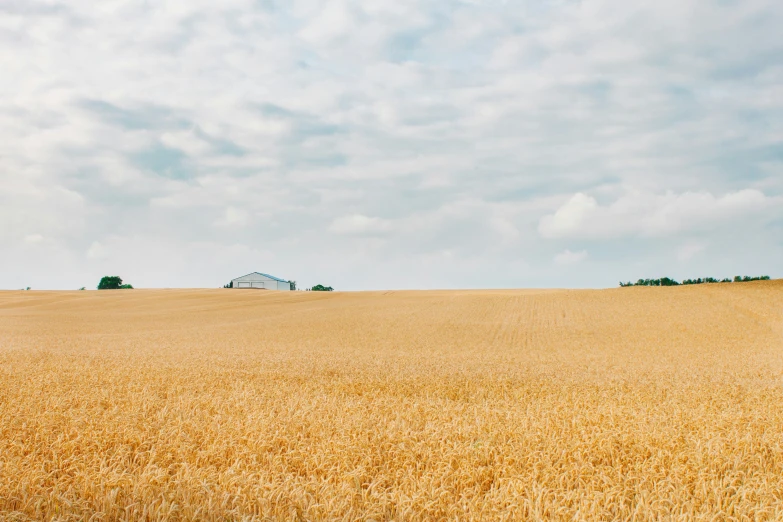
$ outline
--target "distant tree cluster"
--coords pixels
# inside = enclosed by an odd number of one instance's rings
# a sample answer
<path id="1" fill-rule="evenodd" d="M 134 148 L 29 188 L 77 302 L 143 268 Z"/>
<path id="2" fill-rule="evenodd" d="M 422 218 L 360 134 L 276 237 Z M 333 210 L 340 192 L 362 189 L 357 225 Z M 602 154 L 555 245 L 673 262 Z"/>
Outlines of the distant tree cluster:
<path id="1" fill-rule="evenodd" d="M 766 275 L 762 276 L 757 276 L 753 277 L 745 276 L 735 276 L 733 282 L 746 282 L 751 281 L 766 280 L 770 280 L 770 277 Z"/>
<path id="2" fill-rule="evenodd" d="M 326 286 L 319 284 L 318 284 L 309 289 L 309 290 L 314 291 L 333 291 L 333 288 L 330 286 Z"/>
<path id="3" fill-rule="evenodd" d="M 633 286 L 675 286 L 681 284 L 677 281 L 666 277 L 658 279 L 639 279 L 636 283 L 629 282 L 625 283 L 620 281 L 620 287 Z"/>
<path id="4" fill-rule="evenodd" d="M 620 287 L 637 286 L 669 286 L 688 285 L 710 283 L 748 282 L 748 281 L 771 280 L 768 275 L 754 277 L 746 276 L 735 276 L 732 281 L 730 278 L 718 279 L 710 277 L 693 279 L 684 279 L 681 283 L 676 280 L 666 277 L 658 279 L 640 279 L 635 282 L 620 282 Z"/>
<path id="5" fill-rule="evenodd" d="M 223 286 L 223 288 L 229 289 L 227 288 L 233 288 L 233 281 L 230 281 L 229 283 Z"/>
<path id="6" fill-rule="evenodd" d="M 682 284 L 685 285 L 693 284 L 712 283 L 723 283 L 732 282 L 732 278 L 726 278 L 719 280 L 715 278 L 709 277 L 705 277 L 707 278 L 687 279 L 683 280 Z M 749 278 L 746 280 L 759 280 L 764 278 L 769 279 L 769 277 L 765 276 L 753 278 Z M 736 276 L 734 280 L 738 282 L 742 280 L 741 276 Z"/>
<path id="7" fill-rule="evenodd" d="M 97 287 L 98 290 L 115 289 L 133 289 L 133 286 L 129 284 L 123 284 L 122 279 L 118 276 L 104 276 L 100 281 Z"/>

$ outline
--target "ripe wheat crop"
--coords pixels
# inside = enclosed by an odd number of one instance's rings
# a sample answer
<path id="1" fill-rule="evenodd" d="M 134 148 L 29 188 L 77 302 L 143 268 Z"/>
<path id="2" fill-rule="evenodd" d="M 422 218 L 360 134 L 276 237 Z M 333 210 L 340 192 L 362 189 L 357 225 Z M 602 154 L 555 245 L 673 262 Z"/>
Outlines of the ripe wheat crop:
<path id="1" fill-rule="evenodd" d="M 783 520 L 783 281 L 679 287 L 570 291 L 564 290 L 317 293 L 226 290 L 137 290 L 90 292 L 0 292 L 0 520 Z"/>

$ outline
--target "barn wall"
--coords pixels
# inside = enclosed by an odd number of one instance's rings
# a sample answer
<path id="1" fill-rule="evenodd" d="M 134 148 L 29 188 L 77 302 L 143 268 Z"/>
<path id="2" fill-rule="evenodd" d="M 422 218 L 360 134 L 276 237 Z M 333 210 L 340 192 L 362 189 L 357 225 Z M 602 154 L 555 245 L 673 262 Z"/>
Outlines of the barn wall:
<path id="1" fill-rule="evenodd" d="M 252 284 L 252 288 L 264 288 L 274 290 L 290 290 L 290 285 L 286 282 L 281 282 L 256 274 L 250 274 L 232 280 L 235 288 L 247 288 L 246 284 L 248 283 Z"/>
<path id="2" fill-rule="evenodd" d="M 247 283 L 253 288 L 267 288 L 270 280 L 262 276 L 255 274 L 251 274 L 244 276 L 240 277 L 233 280 L 235 287 L 240 288 L 247 287 Z"/>

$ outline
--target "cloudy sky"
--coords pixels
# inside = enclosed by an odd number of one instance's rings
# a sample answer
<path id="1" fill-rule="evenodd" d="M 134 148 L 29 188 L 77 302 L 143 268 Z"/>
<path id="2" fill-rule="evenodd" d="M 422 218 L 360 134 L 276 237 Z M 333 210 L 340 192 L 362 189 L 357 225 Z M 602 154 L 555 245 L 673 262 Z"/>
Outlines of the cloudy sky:
<path id="1" fill-rule="evenodd" d="M 102 275 L 118 275 L 138 287 L 215 287 L 255 270 L 298 281 L 300 287 L 321 283 L 348 290 L 398 288 L 602 287 L 640 278 L 783 274 L 783 4 L 778 0 L 556 0 L 355 0 L 162 0 L 158 1 L 4 0 L 0 3 L 0 288 L 93 288 Z"/>

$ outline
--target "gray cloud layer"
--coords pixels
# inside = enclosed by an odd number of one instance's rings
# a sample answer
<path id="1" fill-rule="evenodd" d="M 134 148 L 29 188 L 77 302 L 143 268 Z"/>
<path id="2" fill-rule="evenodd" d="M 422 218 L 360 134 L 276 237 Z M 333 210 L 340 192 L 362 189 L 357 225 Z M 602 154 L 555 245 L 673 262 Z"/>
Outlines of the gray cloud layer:
<path id="1" fill-rule="evenodd" d="M 613 286 L 619 278 L 777 273 L 783 261 L 783 42 L 783 5 L 773 0 L 624 2 L 617 0 L 553 1 L 227 1 L 95 2 L 13 1 L 0 4 L 0 247 L 0 288 L 93 286 L 102 274 L 119 274 L 138 286 L 216 286 L 254 269 L 298 280 L 301 286 L 322 283 L 345 289 L 420 287 Z"/>

